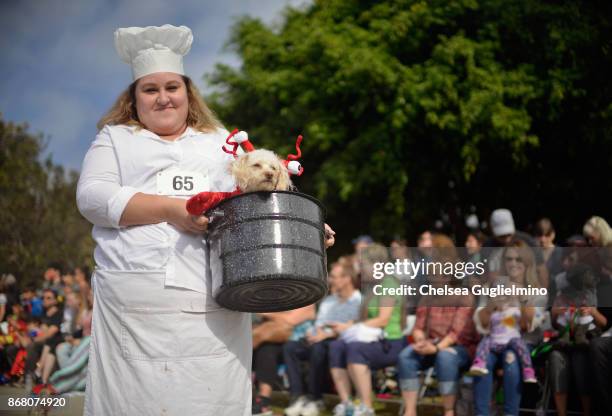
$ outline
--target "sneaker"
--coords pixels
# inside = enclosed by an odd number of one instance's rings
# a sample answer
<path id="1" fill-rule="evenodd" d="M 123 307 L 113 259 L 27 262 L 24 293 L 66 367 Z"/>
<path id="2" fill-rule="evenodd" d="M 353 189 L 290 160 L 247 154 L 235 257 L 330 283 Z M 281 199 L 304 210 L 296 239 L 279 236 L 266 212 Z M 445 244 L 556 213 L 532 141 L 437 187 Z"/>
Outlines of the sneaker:
<path id="1" fill-rule="evenodd" d="M 308 401 L 305 396 L 301 396 L 296 399 L 297 400 L 292 401 L 290 405 L 284 410 L 284 415 L 287 416 L 300 416 L 302 411 L 307 403 Z"/>
<path id="2" fill-rule="evenodd" d="M 355 408 L 353 415 L 356 416 L 375 416 L 375 412 L 374 409 L 367 407 L 362 403 L 362 404 Z"/>
<path id="3" fill-rule="evenodd" d="M 488 374 L 488 370 L 486 366 L 486 362 L 478 358 L 474 360 L 473 364 L 470 368 L 468 374 L 474 376 L 481 376 L 486 375 Z"/>
<path id="4" fill-rule="evenodd" d="M 254 401 L 252 405 L 252 416 L 274 416 L 270 405 L 270 398 L 261 396 L 257 396 Z"/>
<path id="5" fill-rule="evenodd" d="M 533 368 L 524 368 L 522 372 L 523 376 L 523 379 L 524 383 L 537 383 L 537 379 L 535 376 L 535 372 Z"/>
<path id="6" fill-rule="evenodd" d="M 318 400 L 316 401 L 308 401 L 306 405 L 303 408 L 301 412 L 301 416 L 319 416 L 320 414 L 325 408 L 324 402 L 322 400 Z"/>
<path id="7" fill-rule="evenodd" d="M 345 416 L 349 414 L 349 411 L 351 415 L 352 414 L 353 408 L 353 404 L 349 401 L 345 402 L 342 402 L 336 405 L 333 410 L 333 416 Z"/>

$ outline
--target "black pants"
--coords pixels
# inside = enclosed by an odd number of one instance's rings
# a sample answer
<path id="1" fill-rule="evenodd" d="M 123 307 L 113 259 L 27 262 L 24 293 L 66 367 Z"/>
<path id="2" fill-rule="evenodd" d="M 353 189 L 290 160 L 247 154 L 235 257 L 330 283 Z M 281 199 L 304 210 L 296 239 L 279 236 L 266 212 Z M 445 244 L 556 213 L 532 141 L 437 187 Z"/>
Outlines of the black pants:
<path id="1" fill-rule="evenodd" d="M 568 393 L 570 381 L 573 379 L 577 395 L 586 396 L 591 396 L 591 384 L 590 380 L 591 368 L 590 354 L 588 349 L 577 348 L 575 349 L 569 349 L 565 351 L 552 351 L 549 357 L 549 367 L 553 393 Z"/>
<path id="2" fill-rule="evenodd" d="M 263 343 L 258 348 L 253 351 L 253 369 L 255 373 L 256 380 L 260 383 L 268 384 L 275 388 L 279 388 L 277 368 L 282 359 L 282 348 L 283 344 L 271 343 Z"/>
<path id="3" fill-rule="evenodd" d="M 42 350 L 45 344 L 45 341 L 35 341 L 30 344 L 26 349 L 27 354 L 26 358 L 25 367 L 25 375 L 30 374 L 34 372 L 36 368 L 36 365 L 42 353 Z"/>
<path id="4" fill-rule="evenodd" d="M 612 415 L 612 337 L 596 338 L 590 341 L 590 348 L 593 371 L 593 375 L 597 407 L 599 415 Z"/>
<path id="5" fill-rule="evenodd" d="M 306 393 L 310 394 L 314 400 L 318 400 L 322 399 L 323 385 L 329 371 L 327 361 L 329 346 L 331 340 L 325 340 L 320 342 L 310 345 L 297 341 L 290 341 L 285 344 L 283 349 L 283 353 L 289 379 L 291 396 L 295 397 L 303 395 Z M 301 369 L 301 361 L 309 360 L 308 391 L 304 392 L 303 379 Z"/>

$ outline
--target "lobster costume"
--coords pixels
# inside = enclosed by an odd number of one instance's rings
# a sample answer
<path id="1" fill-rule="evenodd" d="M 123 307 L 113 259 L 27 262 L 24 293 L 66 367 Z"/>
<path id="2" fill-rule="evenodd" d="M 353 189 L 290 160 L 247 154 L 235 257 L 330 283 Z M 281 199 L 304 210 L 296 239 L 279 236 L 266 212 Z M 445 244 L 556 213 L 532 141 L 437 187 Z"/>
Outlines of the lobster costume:
<path id="1" fill-rule="evenodd" d="M 242 193 L 241 189 L 237 188 L 231 192 L 202 192 L 190 198 L 187 202 L 186 207 L 188 212 L 193 215 L 202 215 L 217 205 L 225 199 Z M 226 139 L 226 144 L 231 147 L 222 146 L 223 151 L 232 155 L 236 158 L 238 157 L 237 152 L 239 145 L 244 152 L 248 153 L 256 150 L 250 141 L 246 132 L 234 129 Z M 290 175 L 302 176 L 303 168 L 298 160 L 301 156 L 301 151 L 300 147 L 303 137 L 299 135 L 296 141 L 296 154 L 289 154 L 286 159 L 282 162 L 287 169 Z"/>

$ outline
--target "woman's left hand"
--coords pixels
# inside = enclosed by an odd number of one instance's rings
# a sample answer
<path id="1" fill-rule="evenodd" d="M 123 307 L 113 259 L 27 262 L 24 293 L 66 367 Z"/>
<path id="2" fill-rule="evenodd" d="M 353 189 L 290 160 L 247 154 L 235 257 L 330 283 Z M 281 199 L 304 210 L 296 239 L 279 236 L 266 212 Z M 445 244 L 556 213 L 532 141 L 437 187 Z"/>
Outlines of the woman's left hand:
<path id="1" fill-rule="evenodd" d="M 435 345 L 430 341 L 425 340 L 418 343 L 414 345 L 414 349 L 418 354 L 423 355 L 432 355 L 437 353 L 437 349 Z"/>
<path id="2" fill-rule="evenodd" d="M 334 245 L 335 243 L 335 232 L 329 225 L 325 223 L 324 225 L 325 235 L 325 247 L 326 249 Z"/>

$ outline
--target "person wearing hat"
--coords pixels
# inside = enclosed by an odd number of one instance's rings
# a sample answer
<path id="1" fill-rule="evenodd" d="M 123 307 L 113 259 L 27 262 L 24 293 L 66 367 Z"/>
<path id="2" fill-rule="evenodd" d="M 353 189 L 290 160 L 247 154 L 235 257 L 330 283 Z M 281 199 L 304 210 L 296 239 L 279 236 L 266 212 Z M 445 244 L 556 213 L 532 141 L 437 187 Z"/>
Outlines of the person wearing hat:
<path id="1" fill-rule="evenodd" d="M 100 130 L 85 157 L 77 190 L 77 205 L 84 217 L 94 224 L 92 235 L 97 244 L 94 255 L 97 267 L 93 278 L 94 302 L 91 349 L 85 406 L 86 415 L 251 415 L 251 315 L 222 309 L 212 298 L 212 279 L 207 246 L 202 234 L 208 227 L 208 217 L 190 215 L 186 209 L 186 199 L 202 191 L 233 191 L 236 183 L 226 167 L 234 158 L 221 150 L 228 133 L 203 101 L 192 81 L 183 72 L 183 56 L 189 52 L 193 39 L 189 27 L 159 26 L 119 28 L 115 33 L 115 47 L 121 59 L 131 65 L 133 81 L 98 124 Z"/>

